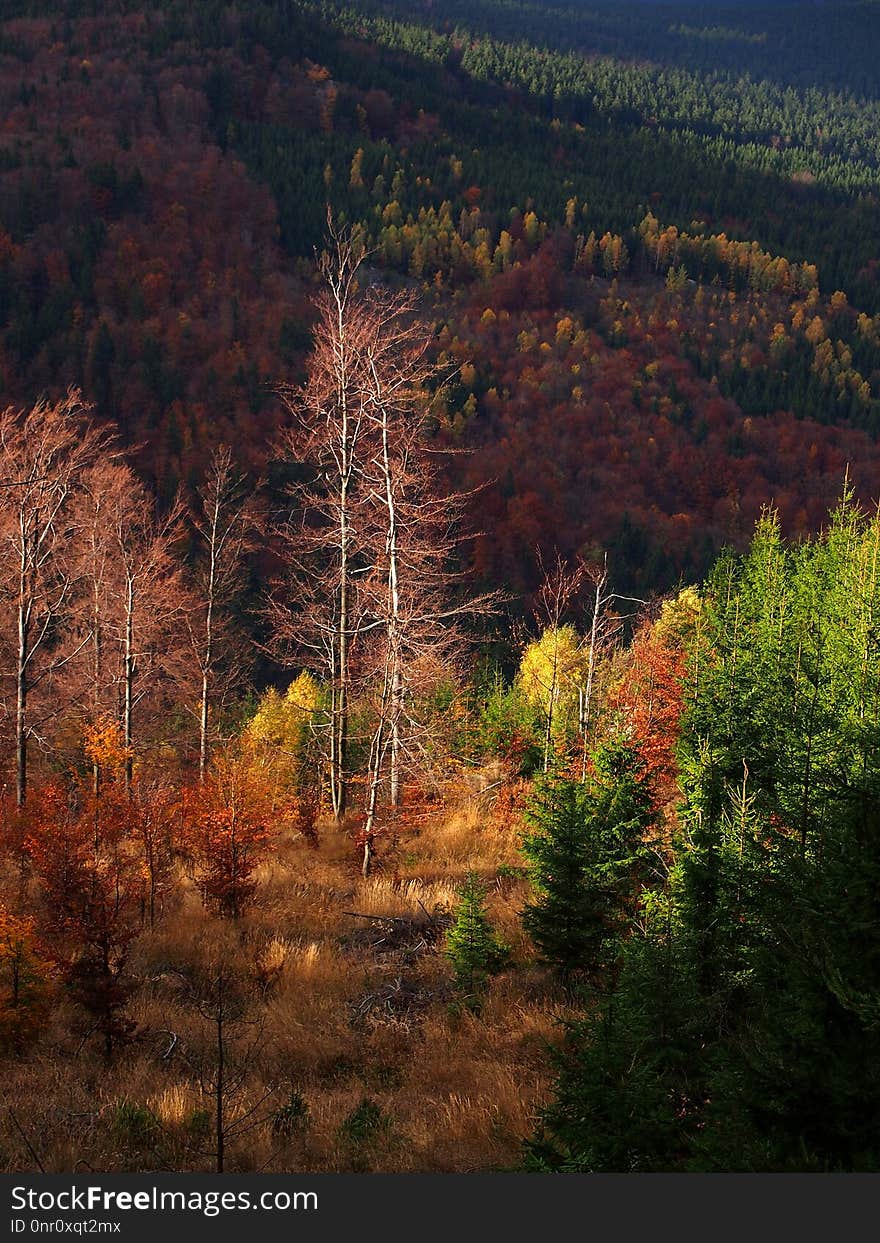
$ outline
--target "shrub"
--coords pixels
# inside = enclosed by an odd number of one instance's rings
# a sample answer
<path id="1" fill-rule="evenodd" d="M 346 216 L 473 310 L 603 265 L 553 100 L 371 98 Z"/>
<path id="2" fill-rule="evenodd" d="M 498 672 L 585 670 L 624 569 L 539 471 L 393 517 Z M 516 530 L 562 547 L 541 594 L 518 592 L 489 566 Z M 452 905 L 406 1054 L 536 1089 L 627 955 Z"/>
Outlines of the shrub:
<path id="1" fill-rule="evenodd" d="M 390 1127 L 390 1120 L 377 1103 L 368 1097 L 363 1097 L 359 1103 L 345 1118 L 339 1128 L 339 1137 L 353 1144 L 362 1144 L 375 1138 L 384 1131 L 387 1132 Z"/>
<path id="2" fill-rule="evenodd" d="M 148 1107 L 126 1097 L 123 1097 L 114 1103 L 112 1117 L 112 1127 L 115 1135 L 124 1142 L 130 1145 L 139 1147 L 151 1145 L 159 1135 L 159 1122 Z"/>
<path id="3" fill-rule="evenodd" d="M 297 1090 L 292 1090 L 287 1103 L 279 1108 L 272 1114 L 271 1123 L 272 1130 L 275 1135 L 288 1138 L 292 1135 L 305 1129 L 309 1122 L 310 1111 L 307 1103 L 301 1093 Z"/>

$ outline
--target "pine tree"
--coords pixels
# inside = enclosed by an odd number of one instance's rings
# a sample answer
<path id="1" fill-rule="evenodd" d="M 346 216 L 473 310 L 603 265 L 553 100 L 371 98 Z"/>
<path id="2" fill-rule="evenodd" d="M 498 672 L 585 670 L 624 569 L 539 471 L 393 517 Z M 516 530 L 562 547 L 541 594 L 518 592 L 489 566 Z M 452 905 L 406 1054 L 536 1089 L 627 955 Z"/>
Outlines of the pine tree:
<path id="1" fill-rule="evenodd" d="M 701 1068 L 693 1003 L 694 993 L 690 959 L 682 944 L 683 929 L 673 900 L 666 894 L 654 894 L 647 903 L 645 913 L 622 944 L 618 975 L 609 994 L 584 1018 L 571 1024 L 564 1045 L 554 1056 L 557 1073 L 554 1097 L 541 1113 L 538 1131 L 526 1146 L 526 1165 L 533 1170 L 561 1172 L 632 1172 L 682 1169 L 690 1146 L 690 1134 L 698 1117 L 693 1105 L 700 1095 L 695 1076 Z"/>
<path id="2" fill-rule="evenodd" d="M 626 744 L 612 744 L 595 759 L 593 779 L 585 784 L 555 775 L 540 783 L 526 815 L 536 830 L 523 840 L 523 851 L 529 863 L 534 899 L 523 910 L 523 924 L 544 960 L 557 968 L 567 983 L 577 971 L 588 972 L 595 980 L 615 955 L 615 939 L 629 899 L 637 889 L 647 861 L 644 836 L 652 820 L 650 791 L 643 780 L 641 760 Z"/>
<path id="3" fill-rule="evenodd" d="M 685 716 L 681 751 L 687 848 L 683 853 L 680 903 L 699 983 L 697 1005 L 710 1072 L 704 1089 L 708 1105 L 692 1161 L 698 1168 L 772 1170 L 876 1168 L 879 1157 L 875 1122 L 880 1106 L 880 955 L 878 894 L 880 890 L 880 755 L 876 746 L 880 703 L 877 624 L 880 613 L 880 523 L 863 515 L 847 495 L 820 537 L 795 547 L 784 547 L 774 515 L 763 518 L 747 556 L 727 559 L 708 583 L 704 651 L 694 654 L 694 699 Z"/>
<path id="4" fill-rule="evenodd" d="M 457 987 L 471 1003 L 475 1003 L 490 976 L 503 968 L 508 958 L 508 949 L 494 932 L 487 913 L 486 889 L 475 873 L 468 873 L 459 892 L 459 902 L 454 921 L 446 935 L 446 954 L 453 967 Z"/>

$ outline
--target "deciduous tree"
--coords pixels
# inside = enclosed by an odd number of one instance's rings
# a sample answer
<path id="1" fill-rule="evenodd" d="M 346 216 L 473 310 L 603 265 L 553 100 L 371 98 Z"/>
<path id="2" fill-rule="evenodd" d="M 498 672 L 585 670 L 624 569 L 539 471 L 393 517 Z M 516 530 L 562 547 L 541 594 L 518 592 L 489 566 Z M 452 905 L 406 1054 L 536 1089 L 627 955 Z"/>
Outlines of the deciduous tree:
<path id="1" fill-rule="evenodd" d="M 105 445 L 105 438 L 89 420 L 89 413 L 79 394 L 73 391 L 56 403 L 41 401 L 25 412 L 8 406 L 0 415 L 0 587 L 14 632 L 7 640 L 11 656 L 4 680 L 12 687 L 15 745 L 16 797 L 19 807 L 24 804 L 27 792 L 29 741 L 35 733 L 30 700 L 35 689 L 58 673 L 77 650 L 64 643 L 64 622 L 76 578 L 75 564 L 68 553 L 71 504 L 83 472 Z"/>
<path id="2" fill-rule="evenodd" d="M 200 776 L 203 780 L 208 766 L 213 713 L 236 678 L 240 681 L 244 655 L 243 644 L 237 641 L 229 610 L 242 586 L 243 560 L 257 532 L 256 513 L 243 476 L 236 470 L 230 448 L 222 446 L 212 453 L 204 481 L 197 495 L 197 511 L 189 517 L 198 541 L 192 597 L 197 608 L 186 613 L 186 624 L 198 670 L 200 689 L 198 712 Z"/>

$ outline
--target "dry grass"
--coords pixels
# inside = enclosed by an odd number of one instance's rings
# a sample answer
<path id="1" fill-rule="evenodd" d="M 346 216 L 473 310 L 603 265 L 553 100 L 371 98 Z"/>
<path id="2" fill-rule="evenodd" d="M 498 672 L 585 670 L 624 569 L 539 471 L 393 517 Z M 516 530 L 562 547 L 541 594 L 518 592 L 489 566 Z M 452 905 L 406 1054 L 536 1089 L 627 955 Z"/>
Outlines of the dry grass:
<path id="1" fill-rule="evenodd" d="M 0 1094 L 15 1112 L 0 1116 L 0 1170 L 97 1171 L 213 1168 L 212 1031 L 197 983 L 220 958 L 245 983 L 239 1016 L 227 1029 L 228 1054 L 235 1081 L 226 1104 L 229 1126 L 227 1170 L 345 1170 L 466 1171 L 514 1168 L 548 1086 L 547 1044 L 557 1040 L 565 1001 L 533 959 L 518 917 L 525 895 L 515 818 L 493 815 L 487 799 L 468 797 L 407 833 L 381 858 L 382 870 L 365 882 L 359 875 L 350 834 L 325 826 L 317 851 L 292 834 L 284 838 L 260 872 L 259 900 L 235 929 L 206 913 L 192 884 L 180 876 L 173 908 L 135 941 L 131 966 L 140 983 L 128 1009 L 138 1028 L 134 1039 L 108 1067 L 94 1039 L 87 1039 L 82 1015 L 58 999 L 37 1045 L 0 1067 Z M 472 1013 L 455 999 L 441 939 L 383 952 L 355 933 L 361 916 L 404 918 L 446 912 L 456 904 L 456 888 L 469 870 L 486 880 L 492 920 L 513 951 L 512 968 L 493 980 L 479 1013 Z"/>

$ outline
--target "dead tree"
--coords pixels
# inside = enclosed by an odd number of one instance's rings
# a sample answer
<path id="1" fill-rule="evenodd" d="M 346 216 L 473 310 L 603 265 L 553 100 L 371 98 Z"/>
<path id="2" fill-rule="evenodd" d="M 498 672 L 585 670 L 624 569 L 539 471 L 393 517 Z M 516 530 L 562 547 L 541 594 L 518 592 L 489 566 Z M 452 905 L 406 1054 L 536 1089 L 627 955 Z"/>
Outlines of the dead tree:
<path id="1" fill-rule="evenodd" d="M 440 483 L 436 457 L 423 431 L 430 383 L 439 379 L 439 369 L 429 356 L 430 330 L 418 315 L 413 295 L 374 294 L 372 299 L 373 335 L 365 351 L 363 377 L 369 451 L 364 468 L 363 487 L 369 506 L 370 573 L 366 576 L 363 630 L 368 655 L 361 680 L 373 689 L 374 726 L 370 740 L 363 828 L 363 873 L 370 869 L 380 790 L 387 772 L 391 808 L 399 804 L 403 768 L 423 749 L 423 726 L 415 709 L 427 689 L 455 670 L 463 649 L 462 620 L 493 611 L 499 597 L 492 594 L 469 599 L 450 563 L 462 536 L 461 523 L 467 496 L 447 493 Z"/>
<path id="2" fill-rule="evenodd" d="M 285 455 L 308 474 L 291 489 L 292 515 L 281 531 L 292 584 L 279 584 L 269 608 L 278 646 L 292 662 L 310 663 L 329 689 L 329 780 L 333 812 L 340 819 L 348 803 L 350 707 L 355 691 L 371 712 L 363 819 L 364 872 L 369 870 L 381 785 L 389 778 L 391 805 L 399 802 L 405 747 L 414 743 L 419 733 L 412 707 L 428 673 L 454 664 L 458 618 L 488 609 L 490 598 L 452 604 L 454 577 L 449 568 L 465 498 L 445 495 L 424 427 L 430 385 L 439 375 L 429 352 L 432 333 L 419 316 L 414 295 L 358 286 L 355 277 L 364 252 L 357 242 L 331 230 L 330 250 L 321 263 L 323 282 L 308 381 L 300 390 L 282 392 L 293 420 L 282 442 Z"/>
<path id="3" fill-rule="evenodd" d="M 300 388 L 279 388 L 292 421 L 281 437 L 280 455 L 303 466 L 308 476 L 290 487 L 291 515 L 278 529 L 286 563 L 286 580 L 277 584 L 268 605 L 276 653 L 291 663 L 307 664 L 321 676 L 330 690 L 328 764 L 330 797 L 334 816 L 341 821 L 347 809 L 349 778 L 349 729 L 353 652 L 360 629 L 358 591 L 361 551 L 363 499 L 361 489 L 363 442 L 366 426 L 362 387 L 357 380 L 365 343 L 371 332 L 372 316 L 357 284 L 357 273 L 364 256 L 363 246 L 350 234 L 337 231 L 331 224 L 328 250 L 318 263 L 323 287 L 316 301 L 317 319 L 306 384 Z"/>
<path id="4" fill-rule="evenodd" d="M 40 682 L 52 678 L 75 654 L 63 641 L 63 620 L 73 592 L 76 570 L 69 553 L 68 526 L 71 500 L 86 467 L 92 463 L 105 441 L 103 434 L 89 422 L 89 410 L 75 391 L 56 403 L 41 401 L 26 413 L 9 407 L 0 414 L 0 538 L 2 549 L 0 588 L 14 620 L 13 668 L 10 675 L 15 687 L 16 802 L 23 807 L 27 792 L 28 741 L 32 731 L 29 709 L 31 695 Z"/>
<path id="5" fill-rule="evenodd" d="M 244 477 L 236 470 L 229 447 L 221 446 L 212 454 L 204 483 L 198 493 L 198 509 L 190 519 L 199 543 L 199 555 L 193 583 L 193 595 L 198 607 L 186 618 L 187 630 L 198 670 L 199 686 L 198 720 L 199 738 L 199 776 L 204 780 L 208 765 L 213 711 L 221 691 L 219 683 L 222 671 L 240 667 L 242 661 L 233 659 L 243 654 L 230 631 L 229 608 L 241 587 L 242 563 L 257 533 L 256 513 L 249 498 Z"/>
<path id="6" fill-rule="evenodd" d="M 209 1154 L 217 1174 L 224 1173 L 227 1166 L 227 1147 L 230 1141 L 269 1121 L 270 1111 L 264 1108 L 277 1091 L 275 1083 L 263 1088 L 252 1097 L 248 1092 L 249 1080 L 261 1060 L 264 1042 L 262 1024 L 253 1016 L 255 996 L 252 981 L 235 959 L 235 947 L 227 943 L 218 947 L 204 966 L 196 971 L 190 981 L 190 1000 L 196 1012 L 208 1026 L 203 1045 L 184 1048 L 182 1057 L 197 1077 L 202 1094 L 212 1101 L 214 1148 Z"/>
<path id="7" fill-rule="evenodd" d="M 68 667 L 69 695 L 89 724 L 95 728 L 115 715 L 119 665 L 114 656 L 114 636 L 118 629 L 119 602 L 123 596 L 113 519 L 126 505 L 137 485 L 133 472 L 115 453 L 109 453 L 94 461 L 84 473 L 73 511 L 74 537 L 72 547 L 77 567 L 78 588 L 72 599 L 68 624 L 80 650 L 77 659 Z M 93 796 L 98 799 L 101 779 L 99 758 L 95 756 L 92 762 Z"/>
<path id="8" fill-rule="evenodd" d="M 578 558 L 570 567 L 557 552 L 550 568 L 546 570 L 539 552 L 537 559 L 543 575 L 533 615 L 539 637 L 528 645 L 542 647 L 540 657 L 530 664 L 529 674 L 544 696 L 543 767 L 547 772 L 551 761 L 554 729 L 564 686 L 576 691 L 581 780 L 586 781 L 589 733 L 591 725 L 597 673 L 600 660 L 609 653 L 618 639 L 629 614 L 618 612 L 618 602 L 645 603 L 610 591 L 606 557 L 599 563 L 589 564 Z M 572 626 L 566 630 L 566 619 L 581 615 L 586 606 L 588 622 L 583 634 Z M 582 602 L 589 591 L 588 604 Z"/>
<path id="9" fill-rule="evenodd" d="M 543 753 L 543 770 L 548 772 L 552 753 L 553 731 L 563 683 L 570 680 L 580 681 L 580 667 L 582 663 L 582 647 L 579 639 L 568 651 L 560 641 L 564 620 L 582 590 L 587 574 L 587 567 L 580 559 L 569 569 L 557 551 L 552 567 L 546 570 L 539 551 L 538 563 L 542 573 L 542 580 L 537 594 L 534 616 L 539 632 L 538 642 L 542 643 L 544 635 L 551 636 L 546 653 L 546 666 L 532 672 L 545 694 Z"/>
<path id="10" fill-rule="evenodd" d="M 133 480 L 130 493 L 117 497 L 109 521 L 120 582 L 120 596 L 115 624 L 115 639 L 119 662 L 119 715 L 125 750 L 125 789 L 131 795 L 135 749 L 135 710 L 164 677 L 175 674 L 174 666 L 180 662 L 178 631 L 191 605 L 175 550 L 182 536 L 182 508 L 177 501 L 163 518 L 157 517 L 152 499 L 142 485 Z"/>
<path id="11" fill-rule="evenodd" d="M 643 602 L 608 591 L 607 553 L 601 562 L 587 567 L 587 578 L 592 588 L 590 600 L 589 627 L 583 642 L 586 652 L 585 676 L 578 688 L 578 726 L 581 743 L 581 757 L 580 780 L 586 782 L 588 759 L 588 742 L 591 725 L 597 670 L 602 657 L 608 655 L 618 641 L 626 619 L 633 614 L 621 614 L 616 608 L 618 601 L 643 604 Z"/>

